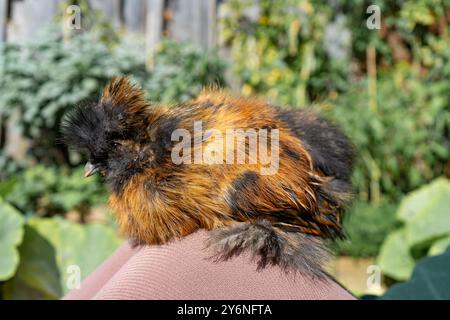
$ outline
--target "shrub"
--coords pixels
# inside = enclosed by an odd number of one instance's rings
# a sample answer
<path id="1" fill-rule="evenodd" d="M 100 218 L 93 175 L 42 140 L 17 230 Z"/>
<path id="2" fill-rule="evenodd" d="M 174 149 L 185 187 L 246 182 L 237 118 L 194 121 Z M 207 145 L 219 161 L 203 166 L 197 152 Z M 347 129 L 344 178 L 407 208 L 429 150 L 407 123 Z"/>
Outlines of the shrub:
<path id="1" fill-rule="evenodd" d="M 60 119 L 67 110 L 84 100 L 90 99 L 98 95 L 98 89 L 106 83 L 109 78 L 116 74 L 126 73 L 138 68 L 139 64 L 135 63 L 127 70 L 121 69 L 115 62 L 107 46 L 97 41 L 94 34 L 85 34 L 75 37 L 71 41 L 65 42 L 60 34 L 52 30 L 37 38 L 22 44 L 8 44 L 3 48 L 1 58 L 4 65 L 1 72 L 2 84 L 0 88 L 0 112 L 7 117 L 18 112 L 19 119 L 17 124 L 25 136 L 32 139 L 31 153 L 35 159 L 50 162 L 63 163 L 68 161 L 66 150 L 62 147 L 55 147 Z"/>
<path id="2" fill-rule="evenodd" d="M 47 218 L 31 218 L 24 223 L 20 218 L 20 214 L 15 213 L 16 220 L 14 225 L 9 223 L 15 229 L 5 230 L 0 230 L 0 237 L 9 236 L 15 241 L 2 243 L 2 249 L 5 248 L 5 259 L 0 266 L 0 280 L 7 280 L 0 288 L 0 297 L 7 299 L 58 299 L 73 288 L 74 283 L 71 277 L 79 271 L 80 281 L 95 270 L 120 244 L 121 240 L 116 234 L 115 229 L 110 226 L 95 223 L 83 225 L 68 221 L 59 217 Z M 5 208 L 6 204 L 0 201 L 0 216 Z M 13 212 L 9 212 L 10 218 L 14 217 Z"/>
<path id="3" fill-rule="evenodd" d="M 12 157 L 8 155 L 1 149 L 0 150 L 0 182 L 6 180 L 19 172 L 23 169 L 24 165 L 24 164 L 19 161 L 15 161 Z M 0 197 L 2 194 L 1 188 L 0 187 Z"/>
<path id="4" fill-rule="evenodd" d="M 159 46 L 153 59 L 153 67 L 148 77 L 141 82 L 147 93 L 147 98 L 152 101 L 164 102 L 169 103 L 178 102 L 192 98 L 199 93 L 204 86 L 213 85 L 219 87 L 225 86 L 224 74 L 225 68 L 225 63 L 214 54 L 206 52 L 189 44 L 178 44 L 166 38 Z"/>
<path id="5" fill-rule="evenodd" d="M 448 272 L 448 267 L 450 263 L 450 249 L 447 249 L 445 252 L 439 255 L 425 258 L 419 261 L 415 267 L 409 281 L 396 284 L 387 291 L 381 298 L 385 300 L 446 300 L 450 299 L 450 292 L 448 289 L 450 286 L 450 276 Z"/>
<path id="6" fill-rule="evenodd" d="M 38 165 L 29 168 L 14 177 L 1 183 L 0 190 L 2 186 L 8 186 L 9 190 L 3 197 L 25 215 L 52 216 L 58 214 L 62 214 L 72 210 L 77 210 L 82 214 L 86 213 L 94 205 L 104 203 L 106 198 L 106 194 L 104 189 L 100 182 L 98 177 L 91 179 L 85 179 L 83 175 L 83 168 L 79 167 L 74 170 L 65 167 L 57 168 Z"/>
<path id="7" fill-rule="evenodd" d="M 345 214 L 343 224 L 346 235 L 346 239 L 337 241 L 335 245 L 336 253 L 343 255 L 348 255 L 354 257 L 369 257 L 376 256 L 385 238 L 391 231 L 395 229 L 398 224 L 394 215 L 396 205 L 387 201 L 383 201 L 377 205 L 372 204 L 361 200 L 355 200 Z"/>
<path id="8" fill-rule="evenodd" d="M 378 262 L 384 274 L 396 280 L 406 280 L 410 277 L 416 263 L 420 259 L 428 255 L 434 255 L 443 253 L 450 244 L 450 207 L 448 200 L 450 197 L 450 182 L 444 178 L 440 178 L 427 185 L 411 193 L 403 199 L 399 208 L 396 214 L 396 218 L 402 223 L 402 226 L 394 231 L 385 239 L 378 258 Z"/>
<path id="9" fill-rule="evenodd" d="M 256 2 L 247 0 L 243 1 L 231 0 L 224 4 L 221 21 L 222 27 L 221 39 L 223 43 L 230 46 L 234 61 L 233 68 L 235 73 L 243 85 L 242 90 L 244 94 L 263 93 L 271 99 L 280 103 L 303 107 L 307 102 L 323 95 L 323 92 L 342 91 L 346 86 L 345 82 L 348 71 L 348 56 L 350 45 L 350 33 L 343 23 L 343 19 L 333 20 L 333 6 L 325 5 L 321 2 L 290 0 L 276 1 L 264 0 Z"/>
<path id="10" fill-rule="evenodd" d="M 0 251 L 2 255 L 2 263 L 0 263 L 0 298 L 15 299 L 57 299 L 71 289 L 68 285 L 68 278 L 74 265 L 79 266 L 82 280 L 116 249 L 121 240 L 117 235 L 116 228 L 106 220 L 106 224 L 93 223 L 85 224 L 74 223 L 59 216 L 49 217 L 53 215 L 75 210 L 85 213 L 92 205 L 104 202 L 105 194 L 102 186 L 95 180 L 83 178 L 81 167 L 74 170 L 67 167 L 57 168 L 49 168 L 42 166 L 34 166 L 0 183 Z"/>
<path id="11" fill-rule="evenodd" d="M 392 73 L 381 76 L 378 84 L 377 109 L 368 107 L 369 97 L 364 89 L 366 82 L 356 83 L 349 92 L 328 103 L 328 116 L 341 126 L 355 144 L 357 152 L 357 162 L 353 178 L 355 190 L 363 199 L 378 202 L 384 196 L 391 201 L 397 201 L 404 194 L 409 192 L 443 174 L 445 163 L 450 155 L 450 107 L 445 78 L 433 82 L 414 73 L 408 68 L 399 68 Z"/>

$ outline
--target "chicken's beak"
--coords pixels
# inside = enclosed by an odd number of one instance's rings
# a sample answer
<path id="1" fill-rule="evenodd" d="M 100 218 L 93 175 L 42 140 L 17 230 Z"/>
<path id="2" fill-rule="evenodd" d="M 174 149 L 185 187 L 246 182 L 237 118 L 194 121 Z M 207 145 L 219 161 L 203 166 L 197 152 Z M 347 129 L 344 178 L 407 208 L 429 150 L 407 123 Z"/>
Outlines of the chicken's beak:
<path id="1" fill-rule="evenodd" d="M 93 175 L 96 171 L 97 173 L 98 167 L 94 165 L 90 162 L 88 161 L 85 166 L 84 169 L 85 174 L 83 175 L 86 177 Z"/>

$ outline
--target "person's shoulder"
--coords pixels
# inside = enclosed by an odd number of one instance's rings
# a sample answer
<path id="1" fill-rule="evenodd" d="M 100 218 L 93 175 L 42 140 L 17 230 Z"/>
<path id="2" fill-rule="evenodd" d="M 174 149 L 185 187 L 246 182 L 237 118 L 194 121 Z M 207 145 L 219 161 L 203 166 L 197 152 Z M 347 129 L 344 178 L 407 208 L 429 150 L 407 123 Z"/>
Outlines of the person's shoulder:
<path id="1" fill-rule="evenodd" d="M 142 246 L 116 274 L 112 280 L 99 292 L 95 298 L 102 299 L 232 299 L 352 299 L 352 296 L 331 279 L 313 279 L 298 273 L 286 273 L 277 267 L 273 266 L 257 271 L 256 264 L 248 254 L 244 253 L 226 261 L 215 261 L 205 244 L 207 237 L 207 232 L 202 230 L 181 239 L 175 240 L 163 245 L 151 246 Z"/>

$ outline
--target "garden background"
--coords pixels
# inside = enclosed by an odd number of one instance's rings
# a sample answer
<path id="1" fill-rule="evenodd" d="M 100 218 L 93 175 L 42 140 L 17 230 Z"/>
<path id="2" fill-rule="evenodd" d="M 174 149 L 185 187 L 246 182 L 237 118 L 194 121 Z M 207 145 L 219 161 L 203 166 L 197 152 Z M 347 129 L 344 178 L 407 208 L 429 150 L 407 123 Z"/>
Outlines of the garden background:
<path id="1" fill-rule="evenodd" d="M 243 0 L 126 0 L 66 1 L 0 0 L 0 299 L 57 299 L 68 291 L 75 266 L 84 278 L 112 253 L 121 242 L 112 217 L 106 206 L 107 193 L 99 179 L 82 177 L 82 157 L 60 144 L 60 122 L 66 112 L 78 104 L 98 98 L 101 89 L 113 75 L 127 74 L 145 89 L 150 100 L 171 103 L 194 97 L 204 86 L 212 83 L 246 95 L 259 95 L 274 103 L 294 108 L 311 107 L 344 129 L 358 150 L 353 178 L 355 201 L 346 209 L 345 226 L 348 238 L 333 245 L 337 256 L 327 269 L 356 295 L 385 293 L 384 298 L 404 298 L 415 289 L 428 298 L 450 298 L 449 282 L 450 254 L 445 250 L 450 244 L 450 45 L 450 0 L 363 1 L 359 0 L 310 1 L 306 0 L 253 1 Z M 375 4 L 380 11 L 380 29 L 370 29 L 367 23 L 374 12 L 366 9 Z M 77 4 L 81 14 L 80 29 L 67 27 L 76 24 L 72 4 Z M 431 284 L 435 287 L 429 293 L 425 288 Z"/>

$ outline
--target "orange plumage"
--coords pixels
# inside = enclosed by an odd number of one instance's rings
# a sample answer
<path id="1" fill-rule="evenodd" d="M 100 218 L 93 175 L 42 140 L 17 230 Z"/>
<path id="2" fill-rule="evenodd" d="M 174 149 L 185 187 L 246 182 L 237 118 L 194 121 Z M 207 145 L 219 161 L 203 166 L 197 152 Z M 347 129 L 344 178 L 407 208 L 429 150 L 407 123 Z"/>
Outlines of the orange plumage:
<path id="1" fill-rule="evenodd" d="M 68 142 L 88 151 L 91 167 L 101 172 L 111 190 L 109 204 L 115 213 L 121 231 L 136 241 L 151 244 L 162 244 L 175 237 L 183 237 L 201 228 L 209 230 L 231 227 L 236 224 L 267 221 L 273 230 L 281 232 L 289 242 L 296 243 L 295 234 L 309 235 L 313 239 L 331 238 L 341 235 L 341 213 L 350 188 L 349 178 L 352 160 L 352 148 L 340 130 L 311 113 L 278 108 L 258 99 L 236 97 L 223 91 L 204 91 L 195 100 L 171 106 L 156 105 L 146 102 L 140 89 L 130 84 L 126 78 L 115 78 L 104 90 L 102 98 L 98 104 L 82 107 L 69 116 L 63 131 Z M 250 141 L 247 135 L 243 150 L 236 150 L 237 142 L 229 143 L 196 133 L 193 126 L 196 121 L 201 121 L 204 132 L 210 129 L 225 138 L 229 130 L 264 130 L 268 131 L 269 158 L 272 143 L 278 143 L 278 170 L 273 174 L 262 175 L 261 171 L 267 164 L 258 152 L 256 156 L 249 149 Z M 194 142 L 183 149 L 183 156 L 193 156 L 197 149 L 219 151 L 245 154 L 246 163 L 226 163 L 225 158 L 216 163 L 189 163 L 175 164 L 172 158 L 173 149 L 179 141 L 174 141 L 172 134 L 179 128 L 190 134 Z M 273 130 L 277 130 L 279 139 L 274 142 L 270 135 Z"/>

